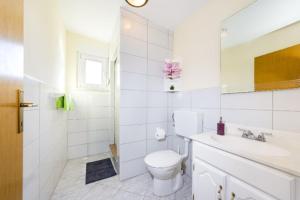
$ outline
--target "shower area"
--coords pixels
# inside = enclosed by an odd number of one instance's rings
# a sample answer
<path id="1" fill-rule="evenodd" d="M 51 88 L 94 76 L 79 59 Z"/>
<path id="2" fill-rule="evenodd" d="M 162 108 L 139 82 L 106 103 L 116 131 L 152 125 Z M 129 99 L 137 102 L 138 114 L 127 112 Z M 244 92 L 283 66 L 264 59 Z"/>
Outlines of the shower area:
<path id="1" fill-rule="evenodd" d="M 68 113 L 67 118 L 68 148 L 68 159 L 73 159 L 105 153 L 112 153 L 115 144 L 114 127 L 114 68 L 116 58 L 110 56 L 110 44 L 102 42 L 74 32 L 68 31 L 66 35 L 66 39 L 67 43 L 66 48 L 67 55 L 66 60 L 66 87 L 67 92 L 72 98 L 74 105 L 74 109 Z"/>

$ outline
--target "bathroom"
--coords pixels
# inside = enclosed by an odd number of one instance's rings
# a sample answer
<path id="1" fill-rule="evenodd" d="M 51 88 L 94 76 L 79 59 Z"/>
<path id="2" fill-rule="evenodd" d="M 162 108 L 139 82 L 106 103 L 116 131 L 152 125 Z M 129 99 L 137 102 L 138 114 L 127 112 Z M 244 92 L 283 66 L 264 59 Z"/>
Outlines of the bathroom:
<path id="1" fill-rule="evenodd" d="M 299 153 L 300 135 L 299 36 L 300 4 L 298 0 L 275 1 L 261 0 L 109 0 L 0 0 L 0 91 L 0 120 L 0 157 L 3 161 L 0 170 L 0 200 L 159 200 L 300 200 L 300 167 Z"/>

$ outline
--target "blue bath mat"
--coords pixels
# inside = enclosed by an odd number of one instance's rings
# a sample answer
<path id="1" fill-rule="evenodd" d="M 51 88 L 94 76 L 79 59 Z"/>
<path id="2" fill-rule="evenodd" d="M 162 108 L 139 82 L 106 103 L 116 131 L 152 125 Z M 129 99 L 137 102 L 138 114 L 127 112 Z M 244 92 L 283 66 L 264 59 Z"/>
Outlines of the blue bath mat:
<path id="1" fill-rule="evenodd" d="M 111 177 L 116 175 L 113 165 L 110 158 L 108 158 L 103 160 L 87 163 L 86 168 L 86 184 L 92 183 L 97 181 Z"/>

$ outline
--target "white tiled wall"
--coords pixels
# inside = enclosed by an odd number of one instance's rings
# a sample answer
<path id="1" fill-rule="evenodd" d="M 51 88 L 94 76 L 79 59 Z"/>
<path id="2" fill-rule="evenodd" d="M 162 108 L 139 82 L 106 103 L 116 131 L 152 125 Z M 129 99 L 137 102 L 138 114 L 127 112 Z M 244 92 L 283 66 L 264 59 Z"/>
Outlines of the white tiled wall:
<path id="1" fill-rule="evenodd" d="M 24 111 L 24 147 L 23 190 L 23 200 L 30 200 L 49 199 L 56 186 L 66 162 L 67 158 L 67 143 L 66 124 L 67 120 L 66 115 L 64 112 L 55 109 L 55 102 L 53 94 L 57 93 L 57 90 L 27 76 L 24 80 L 24 100 L 27 102 L 32 102 L 38 105 L 38 107 L 32 108 L 26 108 Z"/>
<path id="2" fill-rule="evenodd" d="M 113 110 L 111 100 L 111 93 L 108 91 L 99 92 L 95 91 L 76 91 L 71 94 L 74 101 L 74 110 L 68 113 L 68 158 L 71 159 L 102 153 L 109 151 L 109 144 L 114 144 L 113 137 L 113 125 L 112 114 Z"/>
<path id="3" fill-rule="evenodd" d="M 171 33 L 167 30 L 150 23 L 148 20 L 123 10 L 121 20 L 121 41 L 120 54 L 121 80 L 120 85 L 121 89 L 120 102 L 120 175 L 120 179 L 126 179 L 146 172 L 146 168 L 143 159 L 146 154 L 151 152 L 163 149 L 167 149 L 167 141 L 158 142 L 154 138 L 154 134 L 157 127 L 164 128 L 167 132 L 167 108 L 168 98 L 167 93 L 163 92 L 163 72 L 164 60 L 171 57 L 172 52 L 170 48 L 172 43 L 170 37 Z"/>
<path id="4" fill-rule="evenodd" d="M 155 25 L 145 19 L 123 10 L 122 10 L 120 61 L 121 68 L 120 127 L 120 176 L 122 180 L 145 172 L 146 168 L 143 159 L 146 154 L 155 151 L 168 148 L 182 153 L 184 149 L 184 144 L 183 139 L 175 135 L 172 124 L 172 114 L 175 109 L 189 109 L 199 112 L 203 117 L 203 131 L 209 131 L 216 130 L 216 125 L 222 115 L 225 122 L 239 123 L 244 125 L 278 129 L 292 131 L 300 131 L 299 119 L 300 117 L 300 89 L 270 92 L 230 94 L 221 95 L 221 91 L 219 87 L 183 92 L 166 94 L 163 90 L 163 75 L 162 71 L 164 59 L 170 57 L 172 52 L 172 42 L 173 36 L 171 32 Z M 167 140 L 162 142 L 157 142 L 154 138 L 154 134 L 156 127 L 161 127 L 167 130 L 168 136 Z M 190 156 L 186 162 L 187 170 L 187 174 L 191 173 Z"/>
<path id="5" fill-rule="evenodd" d="M 203 117 L 203 131 L 209 131 L 216 130 L 217 122 L 219 121 L 219 117 L 222 116 L 225 123 L 228 122 L 251 126 L 281 130 L 300 132 L 300 89 L 283 90 L 279 91 L 269 92 L 242 93 L 234 94 L 226 94 L 220 95 L 220 88 L 209 88 L 207 89 L 197 90 L 188 92 L 184 92 L 169 94 L 168 101 L 168 120 L 168 132 L 172 135 L 169 139 L 169 147 L 176 151 L 179 147 L 182 152 L 184 146 L 182 140 L 173 134 L 173 129 L 171 119 L 172 111 L 178 109 L 190 109 L 199 112 Z M 186 173 L 190 173 L 189 169 Z"/>

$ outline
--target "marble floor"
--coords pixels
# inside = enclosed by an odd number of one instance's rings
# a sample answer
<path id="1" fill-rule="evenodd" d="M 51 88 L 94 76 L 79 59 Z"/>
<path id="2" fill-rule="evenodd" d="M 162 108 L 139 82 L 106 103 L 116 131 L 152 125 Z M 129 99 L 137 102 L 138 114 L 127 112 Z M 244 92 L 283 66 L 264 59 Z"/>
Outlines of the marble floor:
<path id="1" fill-rule="evenodd" d="M 80 159 L 72 160 L 68 162 L 65 168 L 61 178 L 53 195 L 51 200 L 192 200 L 192 187 L 191 180 L 188 176 L 184 176 L 184 184 L 183 188 L 174 194 L 166 197 L 160 198 L 155 196 L 152 191 L 152 179 L 148 173 L 125 181 L 119 181 L 119 177 L 117 176 L 86 185 L 85 184 L 85 167 L 87 162 L 89 162 L 107 158 L 108 156 L 107 154 L 99 155 Z"/>

